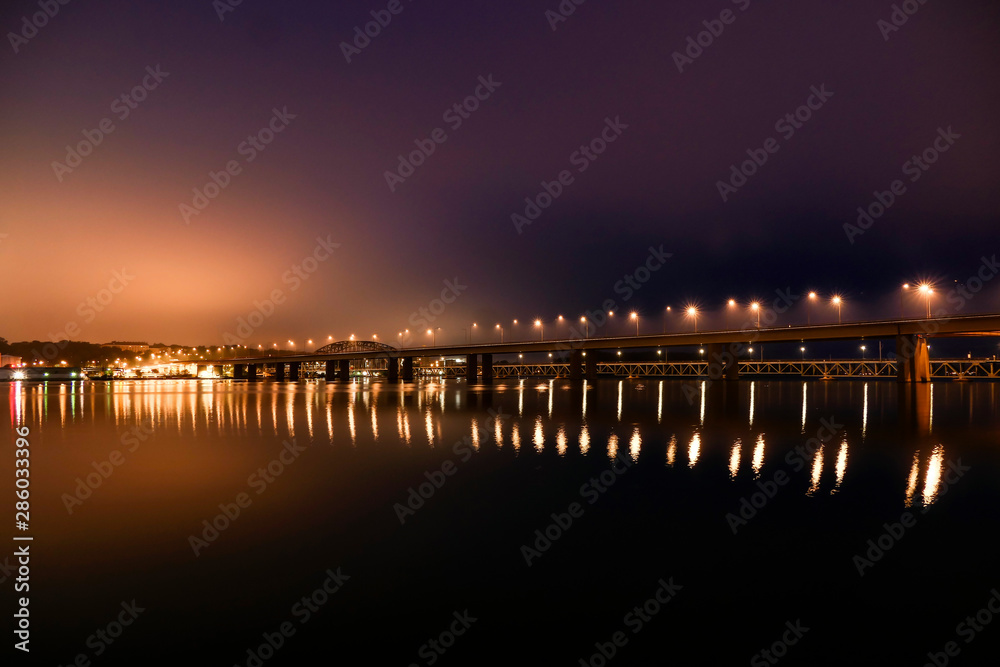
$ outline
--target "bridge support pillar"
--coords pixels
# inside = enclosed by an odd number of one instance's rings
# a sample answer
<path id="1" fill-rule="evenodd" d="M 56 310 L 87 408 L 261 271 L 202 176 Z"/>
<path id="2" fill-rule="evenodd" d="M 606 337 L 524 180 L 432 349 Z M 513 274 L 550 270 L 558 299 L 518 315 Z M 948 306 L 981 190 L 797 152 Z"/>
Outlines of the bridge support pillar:
<path id="1" fill-rule="evenodd" d="M 249 381 L 254 382 L 258 380 L 257 371 L 257 365 L 253 364 L 249 364 L 247 367 L 246 378 Z"/>
<path id="2" fill-rule="evenodd" d="M 466 380 L 468 384 L 474 384 L 478 382 L 478 355 L 474 354 L 468 354 L 466 361 Z"/>
<path id="3" fill-rule="evenodd" d="M 494 378 L 493 363 L 493 357 L 492 353 L 482 354 L 482 379 L 483 383 L 492 383 Z"/>
<path id="4" fill-rule="evenodd" d="M 350 365 L 351 361 L 348 359 L 341 359 L 339 362 L 339 367 L 338 380 L 344 382 L 350 382 Z"/>
<path id="5" fill-rule="evenodd" d="M 714 344 L 709 344 L 707 349 L 709 362 L 708 373 L 710 379 L 739 380 L 739 372 L 738 359 L 731 353 L 727 349 L 726 344 L 716 343 Z"/>
<path id="6" fill-rule="evenodd" d="M 413 357 L 404 357 L 402 367 L 402 380 L 405 382 L 413 382 L 414 378 L 413 363 Z"/>
<path id="7" fill-rule="evenodd" d="M 595 355 L 595 351 L 592 350 L 587 353 L 585 366 L 586 370 L 586 381 L 597 381 L 597 359 Z"/>
<path id="8" fill-rule="evenodd" d="M 220 378 L 224 376 L 224 369 L 222 365 L 215 365 L 214 367 L 213 365 L 213 370 L 216 376 Z"/>
<path id="9" fill-rule="evenodd" d="M 275 370 L 274 379 L 277 381 L 284 381 L 286 376 L 286 371 L 284 363 L 277 363 L 275 366 Z"/>
<path id="10" fill-rule="evenodd" d="M 325 361 L 325 378 L 326 382 L 333 382 L 336 378 L 336 361 L 330 360 Z"/>
<path id="11" fill-rule="evenodd" d="M 896 335 L 897 378 L 898 382 L 930 382 L 930 364 L 926 338 L 916 335 Z"/>
<path id="12" fill-rule="evenodd" d="M 569 361 L 569 378 L 572 380 L 582 380 L 583 351 L 579 349 L 575 349 L 571 351 Z"/>
<path id="13" fill-rule="evenodd" d="M 241 364 L 237 364 L 233 366 L 233 375 L 234 379 L 244 379 L 246 376 L 246 366 Z"/>
<path id="14" fill-rule="evenodd" d="M 301 375 L 301 362 L 293 362 L 289 364 L 289 368 L 288 379 L 291 381 L 296 381 L 300 379 Z"/>
<path id="15" fill-rule="evenodd" d="M 395 383 L 399 381 L 399 368 L 398 359 L 394 357 L 389 357 L 387 360 L 387 380 L 391 383 Z"/>

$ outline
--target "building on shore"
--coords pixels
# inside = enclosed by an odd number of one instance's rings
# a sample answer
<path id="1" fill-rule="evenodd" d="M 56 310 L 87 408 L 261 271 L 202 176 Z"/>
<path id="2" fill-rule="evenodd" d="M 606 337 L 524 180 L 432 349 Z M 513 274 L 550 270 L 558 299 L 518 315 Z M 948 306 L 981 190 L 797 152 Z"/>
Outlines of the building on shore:
<path id="1" fill-rule="evenodd" d="M 113 341 L 109 343 L 102 344 L 102 347 L 112 347 L 139 354 L 146 352 L 150 347 L 148 343 L 136 341 Z"/>
<path id="2" fill-rule="evenodd" d="M 9 367 L 17 367 L 22 365 L 22 357 L 13 355 L 4 354 L 0 354 L 0 368 Z"/>

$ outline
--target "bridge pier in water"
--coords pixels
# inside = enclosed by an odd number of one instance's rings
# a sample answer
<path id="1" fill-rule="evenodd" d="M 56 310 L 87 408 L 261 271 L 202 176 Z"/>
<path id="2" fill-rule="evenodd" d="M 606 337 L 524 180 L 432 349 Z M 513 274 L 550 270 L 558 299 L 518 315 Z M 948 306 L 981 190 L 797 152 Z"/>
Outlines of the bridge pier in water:
<path id="1" fill-rule="evenodd" d="M 474 354 L 468 354 L 466 360 L 466 380 L 468 384 L 475 384 L 478 380 L 478 355 Z"/>
<path id="2" fill-rule="evenodd" d="M 247 371 L 246 378 L 248 381 L 255 382 L 258 380 L 257 372 L 258 366 L 255 364 L 249 364 L 247 367 Z"/>
<path id="3" fill-rule="evenodd" d="M 275 370 L 274 379 L 277 381 L 285 381 L 285 363 L 279 363 L 275 365 Z"/>
<path id="4" fill-rule="evenodd" d="M 338 380 L 344 382 L 350 382 L 350 363 L 351 363 L 349 359 L 341 359 L 339 362 Z"/>
<path id="5" fill-rule="evenodd" d="M 482 383 L 492 383 L 494 378 L 493 363 L 493 355 L 490 353 L 486 353 L 482 355 Z"/>
<path id="6" fill-rule="evenodd" d="M 244 379 L 246 376 L 246 366 L 241 364 L 236 364 L 233 368 L 233 375 L 234 379 Z"/>
<path id="7" fill-rule="evenodd" d="M 413 357 L 403 357 L 402 380 L 405 382 L 413 382 L 414 377 L 413 368 Z"/>
<path id="8" fill-rule="evenodd" d="M 300 379 L 301 375 L 301 362 L 293 362 L 289 364 L 289 368 L 288 379 L 292 381 L 296 381 Z"/>
<path id="9" fill-rule="evenodd" d="M 597 381 L 597 359 L 595 355 L 595 351 L 592 350 L 590 354 L 586 358 L 586 380 L 591 381 Z"/>
<path id="10" fill-rule="evenodd" d="M 335 369 L 336 362 L 329 360 L 325 362 L 325 378 L 328 383 L 334 381 L 336 372 Z"/>
<path id="11" fill-rule="evenodd" d="M 572 380 L 582 380 L 582 366 L 583 354 L 582 350 L 576 349 L 571 351 L 569 362 L 569 378 Z"/>
<path id="12" fill-rule="evenodd" d="M 718 378 L 726 380 L 739 380 L 739 372 L 738 359 L 732 354 L 728 352 L 725 344 L 717 343 L 707 345 L 707 349 L 709 365 L 709 378 L 714 379 Z"/>
<path id="13" fill-rule="evenodd" d="M 398 359 L 394 357 L 387 357 L 387 381 L 391 383 L 396 383 L 399 379 L 399 372 Z"/>
<path id="14" fill-rule="evenodd" d="M 896 340 L 897 372 L 897 381 L 902 382 L 929 382 L 931 376 L 929 356 L 926 338 L 916 335 L 897 335 Z"/>

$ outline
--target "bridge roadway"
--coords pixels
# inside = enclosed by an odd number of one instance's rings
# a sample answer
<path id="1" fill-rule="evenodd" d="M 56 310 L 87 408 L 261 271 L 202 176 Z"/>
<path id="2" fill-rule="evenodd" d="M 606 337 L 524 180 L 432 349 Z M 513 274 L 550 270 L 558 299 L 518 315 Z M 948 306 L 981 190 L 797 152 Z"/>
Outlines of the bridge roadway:
<path id="1" fill-rule="evenodd" d="M 248 369 L 252 380 L 259 365 L 280 365 L 279 377 L 284 378 L 284 365 L 289 364 L 295 378 L 301 362 L 327 362 L 327 377 L 348 378 L 350 360 L 360 359 L 389 359 L 388 375 L 390 380 L 398 378 L 398 359 L 404 359 L 403 380 L 412 379 L 412 359 L 447 356 L 467 356 L 467 378 L 474 383 L 479 377 L 479 356 L 483 357 L 482 372 L 484 380 L 493 379 L 492 355 L 527 353 L 568 352 L 571 378 L 582 377 L 583 351 L 596 350 L 706 346 L 709 375 L 717 374 L 723 379 L 738 379 L 738 357 L 747 347 L 760 343 L 822 341 L 896 338 L 897 358 L 905 361 L 896 367 L 900 381 L 929 381 L 930 369 L 926 342 L 927 338 L 973 335 L 981 336 L 1000 335 L 1000 313 L 938 318 L 904 319 L 732 330 L 721 330 L 628 336 L 555 339 L 431 346 L 395 349 L 363 350 L 285 355 L 279 357 L 255 356 L 198 363 L 234 365 L 236 377 L 241 377 L 240 368 Z M 596 377 L 596 360 L 592 354 L 586 361 L 587 377 Z M 331 373 L 335 362 L 339 362 L 339 372 Z"/>

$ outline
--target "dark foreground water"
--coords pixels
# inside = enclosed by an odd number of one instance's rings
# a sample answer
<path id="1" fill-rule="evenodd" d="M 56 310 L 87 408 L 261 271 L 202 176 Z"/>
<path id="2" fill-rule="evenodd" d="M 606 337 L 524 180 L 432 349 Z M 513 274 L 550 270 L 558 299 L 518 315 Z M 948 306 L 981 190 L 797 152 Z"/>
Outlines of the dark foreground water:
<path id="1" fill-rule="evenodd" d="M 1 385 L 9 401 L 0 428 L 9 444 L 1 463 L 9 536 L 30 534 L 31 656 L 38 664 L 313 665 L 730 665 L 972 665 L 997 664 L 1000 620 L 1000 388 L 995 384 L 947 383 L 903 388 L 892 382 L 745 381 L 728 387 L 697 382 L 610 380 L 588 385 L 526 380 L 480 388 L 458 383 L 401 386 L 181 381 Z M 14 530 L 15 426 L 30 428 L 31 521 L 28 532 Z M 14 541 L 0 556 L 9 642 L 16 608 Z"/>

